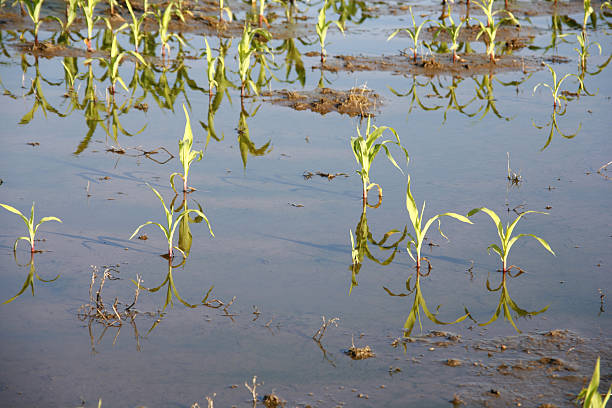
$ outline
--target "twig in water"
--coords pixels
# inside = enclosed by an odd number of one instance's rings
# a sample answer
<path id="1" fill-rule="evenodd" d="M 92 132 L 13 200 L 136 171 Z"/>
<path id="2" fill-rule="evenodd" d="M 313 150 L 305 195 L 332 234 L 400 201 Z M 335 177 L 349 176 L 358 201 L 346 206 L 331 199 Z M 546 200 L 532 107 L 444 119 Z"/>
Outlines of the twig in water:
<path id="1" fill-rule="evenodd" d="M 516 185 L 518 186 L 523 180 L 522 181 L 522 176 L 520 174 L 520 169 L 518 174 L 511 170 L 509 163 L 509 152 L 507 152 L 507 178 L 511 185 Z"/>
<path id="2" fill-rule="evenodd" d="M 612 161 L 611 161 L 606 164 L 600 167 L 597 172 L 599 174 L 606 179 L 612 179 L 612 178 L 605 174 L 603 172 L 607 170 L 608 166 L 612 165 Z"/>
<path id="3" fill-rule="evenodd" d="M 338 324 L 339 318 L 337 317 L 327 320 L 325 316 L 322 316 L 322 322 L 321 326 L 317 331 L 312 337 L 315 341 L 320 342 L 325 332 L 330 325 L 335 325 L 335 327 L 338 327 Z"/>
<path id="4" fill-rule="evenodd" d="M 256 406 L 257 400 L 257 394 L 256 389 L 258 385 L 263 385 L 256 382 L 257 378 L 255 375 L 252 380 L 252 386 L 250 386 L 246 381 L 244 384 L 247 389 L 251 392 L 252 396 L 253 407 L 254 406 Z"/>

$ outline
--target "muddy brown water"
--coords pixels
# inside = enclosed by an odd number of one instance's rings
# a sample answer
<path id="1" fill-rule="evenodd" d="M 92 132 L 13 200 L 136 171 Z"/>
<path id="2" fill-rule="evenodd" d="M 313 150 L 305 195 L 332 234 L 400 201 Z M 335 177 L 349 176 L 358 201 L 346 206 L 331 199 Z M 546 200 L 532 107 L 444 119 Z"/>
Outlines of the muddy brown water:
<path id="1" fill-rule="evenodd" d="M 0 210 L 0 302 L 13 298 L 23 287 L 24 293 L 0 308 L 0 406 L 97 406 L 99 398 L 104 406 L 188 407 L 212 397 L 216 406 L 252 406 L 247 383 L 257 376 L 259 403 L 272 392 L 291 406 L 444 407 L 461 402 L 467 406 L 570 406 L 601 357 L 601 391 L 612 382 L 610 298 L 612 254 L 609 171 L 601 168 L 612 159 L 609 136 L 612 90 L 610 78 L 610 15 L 599 10 L 587 26 L 589 40 L 601 44 L 602 55 L 592 46 L 583 80 L 588 94 L 580 93 L 574 76 L 561 86 L 569 101 L 553 116 L 551 96 L 537 83 L 552 81 L 544 61 L 561 74 L 580 74 L 575 39 L 582 13 L 581 2 L 563 2 L 558 11 L 564 38 L 552 35 L 551 5 L 510 1 L 530 36 L 525 47 L 505 49 L 499 67 L 487 65 L 482 42 L 469 43 L 484 70 L 412 71 L 408 37 L 385 40 L 394 29 L 411 24 L 404 4 L 371 4 L 348 19 L 345 37 L 333 25 L 328 32 L 326 65 L 337 69 L 322 69 L 314 25 L 319 6 L 298 2 L 297 38 L 281 35 L 267 44 L 276 50 L 274 76 L 258 96 L 250 95 L 241 103 L 234 37 L 226 59 L 230 97 L 216 95 L 209 105 L 203 32 L 216 53 L 220 42 L 203 23 L 186 34 L 185 58 L 164 68 L 160 63 L 134 76 L 134 61 L 126 59 L 119 71 L 131 91 L 117 87 L 114 114 L 105 100 L 108 80 L 98 62 L 91 64 L 97 103 L 86 103 L 89 75 L 82 41 L 75 36 L 70 53 L 48 58 L 22 53 L 16 31 L 29 23 L 7 20 L 2 23 L 1 102 L 0 201 L 27 213 L 34 200 L 36 217 L 57 216 L 64 223 L 48 222 L 39 228 L 33 259 L 21 241 L 14 259 L 13 241 L 27 232 L 21 219 L 5 210 Z M 506 292 L 489 290 L 501 284 L 500 262 L 486 247 L 498 240 L 494 224 L 483 212 L 475 215 L 471 226 L 444 216 L 441 227 L 448 241 L 433 226 L 422 251 L 434 268 L 419 282 L 424 301 L 440 322 L 451 322 L 469 311 L 471 317 L 452 325 L 436 324 L 422 312 L 408 338 L 403 328 L 415 300 L 405 281 L 416 272 L 404 239 L 393 246 L 410 220 L 405 206 L 407 175 L 418 207 L 426 200 L 425 219 L 448 210 L 463 214 L 482 205 L 495 210 L 505 224 L 527 209 L 549 213 L 524 215 L 515 231 L 544 237 L 557 255 L 552 255 L 531 238 L 520 238 L 508 259 L 527 272 L 506 279 Z M 368 122 L 359 116 L 292 108 L 291 98 L 317 98 L 329 91 L 338 97 L 365 86 L 376 98 L 373 125 L 394 127 L 411 158 L 407 165 L 396 145 L 387 144 L 403 174 L 380 152 L 371 168 L 371 181 L 383 187 L 382 205 L 362 213 L 360 177 L 349 142 Z M 148 239 L 128 239 L 137 226 L 149 220 L 163 222 L 163 208 L 146 183 L 158 189 L 168 205 L 174 196 L 168 178 L 182 169 L 177 149 L 185 124 L 182 103 L 188 107 L 197 149 L 205 149 L 203 160 L 191 164 L 187 207 L 205 211 L 216 237 L 211 237 L 204 223 L 190 222 L 192 241 L 186 263 L 172 268 L 160 255 L 168 247 L 158 227 L 148 226 L 141 231 Z M 113 272 L 100 293 L 107 312 L 115 305 L 121 313 L 133 300 L 138 275 L 143 285 L 137 301 L 119 327 L 105 327 L 103 320 L 84 316 L 81 306 L 89 304 L 92 266 Z M 355 275 L 351 268 L 351 234 L 367 225 L 369 251 Z M 502 315 L 488 326 L 504 292 L 529 315 L 511 314 L 519 332 Z M 438 17 L 441 9 L 424 1 L 412 5 L 418 20 Z M 78 65 L 74 94 L 67 91 L 63 62 Z M 346 353 L 351 348 L 370 348 L 375 357 L 353 361 Z M 319 343 L 312 340 L 323 318 L 340 320 L 327 328 Z M 505 67 L 503 61 L 529 61 L 529 69 Z M 445 67 L 451 54 L 425 53 Z M 507 153 L 518 183 L 508 183 Z M 273 5 L 277 24 L 284 22 L 284 9 Z M 347 69 L 344 62 L 372 65 L 367 69 Z M 377 245 L 389 230 L 398 230 L 381 246 Z M 48 25 L 40 34 L 45 41 L 53 36 Z M 122 46 L 131 49 L 126 33 L 121 35 Z M 431 50 L 443 51 L 449 44 L 436 43 Z M 389 61 L 397 68 L 386 70 L 379 63 Z M 453 15 L 458 20 L 465 11 L 458 6 Z M 303 177 L 317 173 L 342 177 Z M 176 58 L 179 48 L 174 41 L 171 56 Z M 239 7 L 239 19 L 249 7 Z"/>

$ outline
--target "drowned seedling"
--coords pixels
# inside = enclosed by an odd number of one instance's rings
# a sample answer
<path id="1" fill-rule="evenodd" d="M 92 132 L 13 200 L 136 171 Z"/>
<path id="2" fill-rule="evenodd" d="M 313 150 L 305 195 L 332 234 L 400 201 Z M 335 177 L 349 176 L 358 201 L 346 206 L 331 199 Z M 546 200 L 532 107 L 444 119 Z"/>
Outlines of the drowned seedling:
<path id="1" fill-rule="evenodd" d="M 331 24 L 335 24 L 339 28 L 342 33 L 344 33 L 344 29 L 339 21 L 334 20 L 328 21 L 326 19 L 326 11 L 329 6 L 329 4 L 325 1 L 320 11 L 318 16 L 318 20 L 316 26 L 316 31 L 319 39 L 321 50 L 321 61 L 322 65 L 325 61 L 326 55 L 325 47 L 325 43 L 327 32 Z"/>
<path id="2" fill-rule="evenodd" d="M 480 7 L 487 18 L 487 23 L 486 27 L 480 20 L 477 20 L 480 26 L 480 31 L 475 39 L 479 39 L 484 34 L 487 36 L 485 41 L 487 48 L 487 53 L 490 59 L 490 62 L 495 63 L 495 41 L 499 27 L 506 22 L 510 22 L 518 25 L 519 23 L 512 13 L 506 10 L 501 10 L 493 11 L 493 4 L 494 0 L 475 0 L 476 5 Z M 499 20 L 496 24 L 495 17 L 499 13 L 505 13 L 507 17 Z"/>
<path id="3" fill-rule="evenodd" d="M 428 230 L 435 221 L 438 220 L 438 229 L 441 235 L 446 238 L 440 228 L 440 222 L 439 218 L 443 216 L 447 216 L 466 223 L 473 224 L 467 217 L 456 213 L 450 212 L 438 214 L 431 218 L 423 225 L 423 218 L 425 206 L 425 202 L 424 200 L 420 215 L 415 201 L 411 193 L 410 186 L 411 182 L 410 175 L 408 175 L 407 191 L 406 200 L 406 205 L 414 231 L 414 235 L 409 233 L 408 235 L 411 239 L 407 245 L 407 249 L 410 256 L 416 263 L 417 272 L 419 271 L 421 266 L 421 260 L 427 261 L 429 269 L 432 269 L 428 259 L 421 256 L 422 245 Z M 412 253 L 411 246 L 414 246 L 416 253 L 416 258 Z"/>
<path id="4" fill-rule="evenodd" d="M 415 20 L 412 10 L 412 6 L 409 6 L 412 22 L 413 27 L 411 28 L 397 29 L 387 38 L 387 42 L 399 33 L 399 32 L 403 30 L 409 35 L 413 42 L 413 46 L 411 49 L 413 52 L 413 60 L 415 64 L 417 60 L 417 49 L 419 40 L 419 36 L 424 24 L 432 20 L 427 19 L 421 22 L 421 24 L 417 26 Z"/>
<path id="5" fill-rule="evenodd" d="M 35 203 L 33 202 L 31 209 L 31 213 L 29 219 L 24 216 L 20 211 L 9 205 L 0 203 L 0 206 L 11 212 L 20 216 L 26 225 L 29 233 L 29 237 L 25 237 L 25 236 L 17 238 L 14 244 L 14 250 L 15 252 L 19 241 L 23 240 L 27 241 L 30 245 L 32 253 L 37 252 L 41 252 L 35 250 L 35 236 L 38 229 L 40 225 L 46 222 L 51 221 L 56 221 L 62 223 L 62 222 L 59 218 L 52 216 L 44 217 L 34 226 L 34 211 Z"/>
<path id="6" fill-rule="evenodd" d="M 151 221 L 141 224 L 134 232 L 129 239 L 134 238 L 141 228 L 150 224 L 157 225 L 161 230 L 163 232 L 168 244 L 168 253 L 162 256 L 169 258 L 173 258 L 173 249 L 177 249 L 185 258 L 185 253 L 179 248 L 173 245 L 173 240 L 176 230 L 182 219 L 192 213 L 199 215 L 207 224 L 209 228 L 210 234 L 214 237 L 209 221 L 202 211 L 194 209 L 186 209 L 178 213 L 178 217 L 173 220 L 174 212 L 167 207 L 162 197 L 157 190 L 148 184 L 147 185 L 155 194 L 160 201 L 164 209 L 165 213 L 166 221 L 165 225 Z"/>
<path id="7" fill-rule="evenodd" d="M 568 77 L 573 76 L 577 78 L 581 86 L 581 90 L 583 87 L 583 83 L 581 78 L 577 75 L 572 73 L 568 73 L 559 80 L 557 80 L 557 74 L 553 68 L 549 65 L 545 63 L 545 64 L 551 73 L 552 77 L 552 84 L 544 83 L 539 83 L 532 89 L 534 94 L 539 86 L 543 86 L 548 88 L 551 92 L 551 95 L 553 99 L 553 110 L 557 110 L 561 105 L 561 99 L 567 102 L 567 98 L 560 92 L 561 86 Z"/>
<path id="8" fill-rule="evenodd" d="M 370 182 L 370 169 L 373 161 L 381 149 L 384 149 L 387 157 L 390 162 L 403 173 L 402 169 L 398 165 L 392 156 L 386 144 L 392 143 L 400 147 L 406 157 L 406 166 L 409 161 L 409 156 L 407 151 L 401 144 L 398 134 L 393 128 L 386 126 L 376 127 L 378 126 L 371 126 L 371 116 L 368 117 L 365 139 L 362 135 L 358 125 L 357 128 L 358 137 L 351 137 L 351 144 L 352 150 L 357 161 L 362 168 L 356 172 L 361 176 L 362 182 L 362 191 L 363 205 L 367 205 L 367 195 L 369 190 L 374 187 L 378 187 L 379 199 L 377 206 L 382 202 L 382 188 L 378 184 Z M 385 140 L 380 143 L 375 143 L 383 134 L 385 130 L 391 131 L 395 137 L 396 141 L 389 140 Z"/>
<path id="9" fill-rule="evenodd" d="M 183 192 L 186 193 L 196 190 L 194 188 L 186 186 L 190 167 L 194 160 L 199 161 L 203 158 L 203 150 L 195 151 L 191 150 L 193 143 L 193 134 L 191 128 L 189 115 L 183 103 L 183 108 L 186 118 L 186 122 L 183 139 L 179 141 L 179 157 L 183 167 L 183 174 L 177 173 L 173 173 L 170 177 L 171 186 L 175 193 L 177 193 L 174 182 L 174 177 L 179 176 L 183 181 Z"/>
<path id="10" fill-rule="evenodd" d="M 525 236 L 529 236 L 535 239 L 548 251 L 552 254 L 555 255 L 549 244 L 544 239 L 532 234 L 524 234 L 522 233 L 515 236 L 512 236 L 513 231 L 521 217 L 528 213 L 548 214 L 548 213 L 530 210 L 519 214 L 515 220 L 511 224 L 507 222 L 505 230 L 498 215 L 493 211 L 485 207 L 472 209 L 468 214 L 468 218 L 481 211 L 484 212 L 490 216 L 497 228 L 498 235 L 500 239 L 501 247 L 496 244 L 491 244 L 487 249 L 488 253 L 492 250 L 499 255 L 500 259 L 502 262 L 502 271 L 506 272 L 514 268 L 515 269 L 522 270 L 515 265 L 507 266 L 507 260 L 510 250 L 519 238 Z"/>

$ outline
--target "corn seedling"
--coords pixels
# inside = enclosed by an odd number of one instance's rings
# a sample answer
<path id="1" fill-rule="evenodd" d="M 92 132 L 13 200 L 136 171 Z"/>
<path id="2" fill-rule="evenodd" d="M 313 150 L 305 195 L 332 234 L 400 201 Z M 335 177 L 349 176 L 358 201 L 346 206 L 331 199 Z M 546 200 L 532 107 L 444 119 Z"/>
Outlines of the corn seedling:
<path id="1" fill-rule="evenodd" d="M 253 42 L 257 41 L 255 36 L 260 35 L 267 39 L 271 39 L 271 35 L 265 30 L 261 28 L 252 29 L 249 24 L 245 24 L 242 37 L 238 47 L 239 69 L 239 73 L 241 81 L 241 97 L 245 97 L 245 89 L 248 85 L 258 95 L 258 91 L 255 83 L 251 78 L 251 58 L 257 50 L 257 45 Z M 267 46 L 264 45 L 265 49 L 267 50 Z"/>
<path id="2" fill-rule="evenodd" d="M 478 22 L 481 28 L 476 38 L 479 39 L 484 34 L 486 34 L 486 38 L 487 54 L 489 55 L 491 63 L 495 63 L 495 41 L 498 29 L 504 22 L 509 21 L 518 25 L 518 21 L 511 12 L 504 10 L 493 11 L 493 4 L 494 0 L 474 0 L 477 6 L 481 8 L 487 18 L 487 23 L 486 27 L 479 19 Z M 499 20 L 496 24 L 495 20 L 495 16 L 501 13 L 505 13 L 507 17 Z"/>
<path id="3" fill-rule="evenodd" d="M 586 35 L 586 27 L 588 19 L 594 12 L 594 10 L 591 5 L 591 1 L 589 0 L 583 0 L 583 8 L 584 10 L 583 17 L 582 32 L 585 37 Z"/>
<path id="4" fill-rule="evenodd" d="M 69 39 L 68 34 L 70 27 L 75 20 L 77 15 L 78 0 L 66 0 L 65 22 L 56 16 L 49 16 L 49 18 L 55 21 L 60 25 L 61 33 L 58 39 L 58 43 L 62 44 L 67 43 L 68 39 Z"/>
<path id="5" fill-rule="evenodd" d="M 580 67 L 582 71 L 585 71 L 587 66 L 587 60 L 589 56 L 589 48 L 596 45 L 599 51 L 599 55 L 601 55 L 602 51 L 601 45 L 597 42 L 591 42 L 589 41 L 585 32 L 576 35 L 577 41 L 579 45 L 579 48 L 573 48 L 579 54 L 580 62 Z"/>
<path id="6" fill-rule="evenodd" d="M 515 275 L 511 275 L 511 271 L 503 272 L 502 281 L 496 289 L 491 288 L 488 277 L 486 284 L 487 290 L 493 292 L 500 291 L 500 299 L 496 310 L 490 320 L 484 323 L 479 323 L 479 326 L 486 326 L 497 320 L 501 314 L 502 308 L 504 313 L 504 318 L 509 321 L 518 333 L 521 333 L 512 317 L 511 311 L 513 311 L 520 317 L 533 316 L 544 312 L 548 309 L 548 305 L 538 311 L 528 311 L 520 308 L 510 296 L 507 287 L 507 278 L 510 277 L 514 278 L 522 274 L 523 272 L 519 270 Z"/>
<path id="7" fill-rule="evenodd" d="M 468 218 L 481 211 L 490 216 L 497 228 L 498 235 L 500 239 L 501 247 L 496 244 L 491 244 L 487 249 L 488 253 L 492 250 L 499 255 L 500 259 L 502 262 L 502 271 L 506 272 L 514 268 L 520 270 L 516 265 L 507 266 L 507 258 L 512 247 L 518 239 L 524 236 L 529 236 L 535 239 L 548 251 L 555 256 L 555 253 L 544 239 L 532 234 L 519 234 L 515 236 L 511 236 L 519 220 L 525 215 L 531 213 L 546 214 L 547 216 L 548 213 L 536 211 L 526 211 L 518 215 L 516 219 L 511 224 L 507 222 L 505 230 L 498 215 L 493 211 L 485 207 L 472 209 L 468 214 Z"/>
<path id="8" fill-rule="evenodd" d="M 177 173 L 173 173 L 170 177 L 170 181 L 173 191 L 177 192 L 174 182 L 174 177 L 179 176 L 183 181 L 183 192 L 185 193 L 193 191 L 196 189 L 187 186 L 188 175 L 190 167 L 194 160 L 199 162 L 203 156 L 203 150 L 195 151 L 191 150 L 193 143 L 193 135 L 190 123 L 189 113 L 183 104 L 183 108 L 186 118 L 186 122 L 183 139 L 179 141 L 179 154 L 180 160 L 183 166 L 183 174 Z"/>
<path id="9" fill-rule="evenodd" d="M 453 218 L 466 223 L 473 224 L 467 217 L 456 213 L 450 212 L 435 215 L 424 224 L 423 223 L 425 204 L 424 200 L 420 215 L 415 201 L 411 193 L 410 187 L 411 181 L 410 175 L 408 175 L 407 191 L 406 198 L 406 206 L 409 214 L 410 220 L 414 230 L 414 235 L 409 233 L 410 240 L 407 245 L 407 249 L 410 256 L 416 263 L 417 271 L 420 271 L 421 261 L 423 259 L 427 261 L 430 269 L 431 266 L 427 258 L 421 257 L 421 251 L 424 239 L 431 225 L 437 220 L 438 222 L 438 229 L 441 235 L 446 238 L 440 228 L 440 222 L 439 218 L 446 216 Z M 416 257 L 412 254 L 411 247 L 414 246 Z"/>
<path id="10" fill-rule="evenodd" d="M 136 52 L 132 51 L 119 51 L 117 39 L 118 35 L 128 24 L 124 24 L 117 30 L 113 32 L 110 54 L 108 57 L 96 57 L 100 64 L 107 69 L 107 75 L 111 83 L 109 89 L 109 93 L 114 97 L 116 90 L 115 86 L 118 81 L 127 92 L 128 88 L 118 72 L 121 62 L 127 54 L 131 55 L 144 65 L 146 65 L 146 63 L 142 56 Z M 84 61 L 87 63 L 91 63 L 93 59 L 91 58 Z M 108 19 L 105 20 L 110 30 L 110 23 Z"/>
<path id="11" fill-rule="evenodd" d="M 562 83 L 569 77 L 572 76 L 576 77 L 580 83 L 582 89 L 583 83 L 580 77 L 575 74 L 569 73 L 564 76 L 559 80 L 557 80 L 557 74 L 551 66 L 545 63 L 545 64 L 551 73 L 552 77 L 552 85 L 545 83 L 539 83 L 534 87 L 533 92 L 534 94 L 539 86 L 543 86 L 548 88 L 551 92 L 553 100 L 553 110 L 557 110 L 558 106 L 560 108 L 561 103 L 561 99 L 567 102 L 567 99 L 560 91 Z"/>
<path id="12" fill-rule="evenodd" d="M 448 19 L 450 24 L 443 23 L 438 23 L 440 28 L 445 31 L 451 39 L 453 45 L 449 48 L 453 53 L 453 63 L 455 63 L 457 59 L 457 50 L 459 46 L 458 41 L 459 34 L 462 26 L 465 22 L 463 21 L 457 25 L 454 22 L 450 13 Z"/>
<path id="13" fill-rule="evenodd" d="M 577 400 L 583 400 L 582 408 L 605 408 L 612 394 L 612 385 L 608 390 L 603 400 L 601 395 L 598 390 L 600 381 L 600 357 L 598 357 L 596 363 L 595 368 L 588 387 L 587 388 L 583 388 L 577 398 Z"/>
<path id="14" fill-rule="evenodd" d="M 169 42 L 174 36 L 182 45 L 186 45 L 184 41 L 178 34 L 169 32 L 169 24 L 172 18 L 172 14 L 176 14 L 184 23 L 184 17 L 182 13 L 178 8 L 176 11 L 173 10 L 175 3 L 170 2 L 163 11 L 159 6 L 155 5 L 153 14 L 158 23 L 158 28 L 162 49 L 162 61 L 165 61 L 166 51 L 167 49 L 168 57 L 170 56 L 170 49 Z"/>
<path id="15" fill-rule="evenodd" d="M 270 26 L 268 22 L 266 17 L 264 15 L 265 10 L 266 6 L 265 0 L 259 0 L 259 7 L 258 22 L 258 26 L 262 28 L 264 21 L 269 29 Z"/>
<path id="16" fill-rule="evenodd" d="M 134 43 L 135 51 L 137 54 L 139 51 L 139 45 L 142 40 L 145 36 L 142 27 L 144 21 L 150 13 L 148 10 L 148 0 L 144 0 L 143 5 L 143 13 L 137 18 L 133 10 L 130 0 L 125 0 L 126 5 L 128 9 L 132 21 L 128 25 L 131 31 L 132 38 Z"/>
<path id="17" fill-rule="evenodd" d="M 393 32 L 387 39 L 388 41 L 397 35 L 401 30 L 405 31 L 409 35 L 413 42 L 413 47 L 410 48 L 413 52 L 413 60 L 416 64 L 417 58 L 417 51 L 420 33 L 424 25 L 431 20 L 427 19 L 421 22 L 421 24 L 417 26 L 415 20 L 412 9 L 412 6 L 409 6 L 412 22 L 413 28 L 398 29 Z"/>
<path id="18" fill-rule="evenodd" d="M 40 13 L 44 0 L 23 0 L 28 15 L 32 21 L 34 25 L 34 47 L 39 48 L 38 33 L 39 29 L 43 19 L 40 18 Z"/>
<path id="19" fill-rule="evenodd" d="M 224 6 L 224 0 L 219 0 L 219 21 L 222 22 L 223 20 L 223 14 L 224 10 L 227 15 L 230 22 L 233 20 L 233 14 L 229 6 Z"/>
<path id="20" fill-rule="evenodd" d="M 167 258 L 173 258 L 173 249 L 177 249 L 185 257 L 184 252 L 179 248 L 173 245 L 173 240 L 176 229 L 183 217 L 187 217 L 190 213 L 194 213 L 202 217 L 207 223 L 211 236 L 214 236 L 209 221 L 202 211 L 191 209 L 186 209 L 179 213 L 178 217 L 174 220 L 172 209 L 168 209 L 162 197 L 157 190 L 148 184 L 147 185 L 155 194 L 160 201 L 164 209 L 166 218 L 166 225 L 150 221 L 140 225 L 134 232 L 129 239 L 131 240 L 143 227 L 150 224 L 157 225 L 165 235 L 168 245 L 168 249 Z"/>
<path id="21" fill-rule="evenodd" d="M 422 331 L 421 310 L 422 309 L 426 317 L 433 322 L 442 325 L 448 325 L 458 323 L 462 321 L 469 316 L 469 312 L 465 308 L 466 314 L 451 322 L 443 322 L 437 318 L 437 311 L 440 307 L 440 305 L 436 308 L 436 312 L 432 313 L 428 308 L 420 287 L 420 273 L 417 271 L 415 282 L 412 288 L 410 281 L 412 277 L 411 275 L 406 282 L 406 288 L 409 293 L 401 293 L 397 294 L 390 291 L 387 287 L 382 287 L 389 295 L 393 296 L 404 297 L 414 293 L 414 300 L 409 315 L 404 324 L 404 337 L 409 337 L 413 329 L 415 324 L 418 320 L 420 330 Z"/>
<path id="22" fill-rule="evenodd" d="M 213 87 L 218 86 L 217 80 L 215 80 L 217 64 L 217 59 L 213 58 L 211 49 L 206 38 L 205 39 L 206 50 L 207 70 L 207 75 L 209 86 L 209 104 L 212 99 L 213 94 L 212 91 Z"/>
<path id="23" fill-rule="evenodd" d="M 32 296 L 34 296 L 34 278 L 43 283 L 48 283 L 56 281 L 60 277 L 59 273 L 55 278 L 47 280 L 46 279 L 42 279 L 36 271 L 36 267 L 34 261 L 34 253 L 31 253 L 30 257 L 30 261 L 28 265 L 22 265 L 18 263 L 19 266 L 29 266 L 29 272 L 23 285 L 19 292 L 11 298 L 3 302 L 2 304 L 7 304 L 12 302 L 26 291 L 29 286 L 31 290 Z M 15 258 L 16 262 L 17 260 L 16 256 Z"/>
<path id="24" fill-rule="evenodd" d="M 344 29 L 339 21 L 335 20 L 327 21 L 326 18 L 326 11 L 329 6 L 326 0 L 323 5 L 320 11 L 318 16 L 318 20 L 316 26 L 316 31 L 318 36 L 321 49 L 321 61 L 322 65 L 325 61 L 326 55 L 325 47 L 325 43 L 327 32 L 331 24 L 335 24 L 339 28 L 342 33 L 344 33 Z"/>
<path id="25" fill-rule="evenodd" d="M 43 217 L 35 226 L 34 223 L 34 209 L 35 205 L 33 201 L 31 209 L 31 213 L 29 219 L 24 216 L 20 211 L 9 205 L 0 203 L 0 206 L 11 212 L 20 216 L 26 225 L 28 229 L 29 237 L 25 237 L 25 236 L 17 238 L 14 244 L 14 251 L 16 251 L 18 243 L 21 239 L 27 241 L 30 245 L 32 253 L 36 252 L 35 247 L 35 236 L 38 229 L 40 225 L 46 222 L 51 221 L 56 221 L 62 223 L 62 222 L 59 218 L 52 216 Z"/>
<path id="26" fill-rule="evenodd" d="M 81 9 L 86 20 L 87 30 L 87 37 L 84 41 L 87 47 L 87 52 L 94 52 L 91 43 L 93 37 L 93 29 L 94 25 L 100 18 L 100 16 L 94 17 L 94 12 L 96 5 L 102 0 L 79 0 Z"/>
<path id="27" fill-rule="evenodd" d="M 396 144 L 403 152 L 405 156 L 407 165 L 409 161 L 409 156 L 407 150 L 402 146 L 398 135 L 394 128 L 383 126 L 379 127 L 375 126 L 371 126 L 371 116 L 368 117 L 365 139 L 362 135 L 358 125 L 357 128 L 358 137 L 352 137 L 350 142 L 355 158 L 362 168 L 356 172 L 361 176 L 363 205 L 367 205 L 367 197 L 368 191 L 374 187 L 377 187 L 379 195 L 379 201 L 376 206 L 380 205 L 382 198 L 382 188 L 378 184 L 370 182 L 370 169 L 373 161 L 381 149 L 384 149 L 387 157 L 390 162 L 403 173 L 402 169 L 397 164 L 386 145 L 390 143 Z M 383 134 L 385 130 L 389 130 L 395 135 L 396 141 L 389 140 L 385 140 L 380 143 L 375 143 Z"/>

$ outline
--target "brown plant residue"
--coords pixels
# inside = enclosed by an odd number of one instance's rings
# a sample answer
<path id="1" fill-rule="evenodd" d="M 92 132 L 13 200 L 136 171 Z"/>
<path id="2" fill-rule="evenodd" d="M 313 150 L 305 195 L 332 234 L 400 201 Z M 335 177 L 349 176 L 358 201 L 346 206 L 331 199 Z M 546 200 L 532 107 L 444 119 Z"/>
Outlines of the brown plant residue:
<path id="1" fill-rule="evenodd" d="M 352 358 L 354 360 L 361 360 L 369 358 L 375 357 L 375 355 L 369 346 L 361 347 L 357 347 L 353 344 L 349 349 L 345 351 L 345 354 Z"/>
<path id="2" fill-rule="evenodd" d="M 353 88 L 347 91 L 335 90 L 328 88 L 322 88 L 311 91 L 293 91 L 283 90 L 264 93 L 262 95 L 266 100 L 274 104 L 291 107 L 291 108 L 299 111 L 308 110 L 324 115 L 330 112 L 335 112 L 348 115 L 352 117 L 357 116 L 373 116 L 377 108 L 380 104 L 380 96 L 373 91 L 364 87 L 362 88 Z"/>

